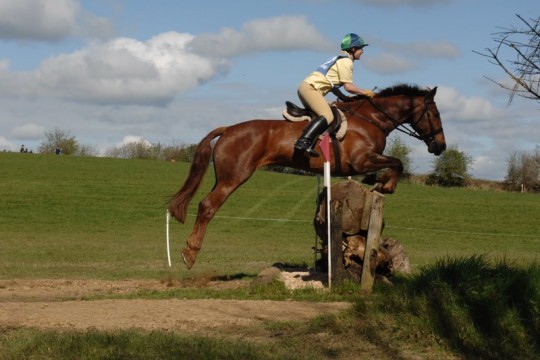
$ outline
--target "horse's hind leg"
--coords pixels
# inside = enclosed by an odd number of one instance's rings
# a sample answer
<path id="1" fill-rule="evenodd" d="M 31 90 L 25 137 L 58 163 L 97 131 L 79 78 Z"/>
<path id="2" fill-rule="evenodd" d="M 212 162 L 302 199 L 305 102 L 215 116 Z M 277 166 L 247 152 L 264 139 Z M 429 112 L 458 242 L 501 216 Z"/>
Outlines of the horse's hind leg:
<path id="1" fill-rule="evenodd" d="M 225 200 L 232 191 L 227 191 L 218 187 L 216 187 L 213 191 L 200 202 L 195 224 L 192 232 L 187 242 L 187 247 L 182 250 L 182 257 L 189 270 L 192 267 L 201 248 L 206 230 L 209 223 L 219 208 L 224 202 Z"/>
<path id="2" fill-rule="evenodd" d="M 182 250 L 182 257 L 189 270 L 192 267 L 201 248 L 208 224 L 218 210 L 228 197 L 231 194 L 246 180 L 250 177 L 253 172 L 252 170 L 250 173 L 240 180 L 236 179 L 234 182 L 227 184 L 223 181 L 217 180 L 214 189 L 200 202 L 196 220 L 193 230 L 187 242 L 187 247 Z"/>

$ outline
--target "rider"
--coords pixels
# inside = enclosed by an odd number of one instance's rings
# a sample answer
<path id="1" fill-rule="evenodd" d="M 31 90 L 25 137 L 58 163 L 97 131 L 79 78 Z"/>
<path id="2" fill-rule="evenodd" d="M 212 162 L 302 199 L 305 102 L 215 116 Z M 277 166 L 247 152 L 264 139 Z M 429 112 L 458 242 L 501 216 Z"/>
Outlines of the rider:
<path id="1" fill-rule="evenodd" d="M 298 89 L 298 96 L 305 108 L 310 109 L 316 113 L 317 117 L 310 122 L 303 131 L 302 135 L 296 142 L 294 146 L 295 150 L 305 151 L 311 156 L 318 157 L 319 155 L 313 148 L 315 143 L 315 139 L 323 133 L 334 119 L 331 108 L 324 96 L 334 89 L 343 86 L 348 93 L 363 95 L 370 97 L 374 97 L 374 92 L 370 90 L 357 87 L 353 82 L 353 61 L 360 59 L 363 52 L 363 48 L 369 45 L 364 42 L 363 38 L 353 33 L 346 34 L 341 43 L 341 53 L 322 64 L 313 72 L 303 80 Z"/>

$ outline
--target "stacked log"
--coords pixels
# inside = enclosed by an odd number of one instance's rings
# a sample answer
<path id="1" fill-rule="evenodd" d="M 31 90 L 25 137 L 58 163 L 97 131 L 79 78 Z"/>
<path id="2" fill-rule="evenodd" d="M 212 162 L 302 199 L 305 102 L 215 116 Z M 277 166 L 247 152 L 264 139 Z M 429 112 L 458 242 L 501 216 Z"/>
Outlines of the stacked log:
<path id="1" fill-rule="evenodd" d="M 350 278 L 360 281 L 362 272 L 371 207 L 370 198 L 366 189 L 356 181 L 349 180 L 333 184 L 331 190 L 331 202 L 337 201 L 341 202 L 341 211 L 342 215 L 341 222 L 343 262 L 346 272 Z M 410 272 L 410 266 L 403 245 L 394 239 L 381 237 L 381 241 L 377 253 L 376 274 L 381 276 L 388 277 L 398 272 L 406 274 Z M 327 270 L 327 239 L 326 192 L 324 191 L 320 194 L 319 203 L 315 216 L 314 225 L 321 244 L 320 249 L 323 254 L 316 264 L 319 269 Z"/>

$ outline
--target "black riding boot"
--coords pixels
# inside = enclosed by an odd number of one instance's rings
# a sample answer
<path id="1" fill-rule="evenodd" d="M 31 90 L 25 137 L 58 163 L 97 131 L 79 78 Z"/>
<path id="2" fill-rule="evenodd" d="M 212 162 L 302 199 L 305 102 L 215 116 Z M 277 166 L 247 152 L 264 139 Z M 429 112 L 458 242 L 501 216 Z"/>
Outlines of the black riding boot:
<path id="1" fill-rule="evenodd" d="M 301 136 L 296 142 L 294 146 L 295 150 L 305 151 L 311 156 L 315 157 L 319 157 L 319 153 L 313 149 L 316 142 L 316 138 L 322 134 L 328 127 L 328 124 L 326 118 L 322 116 L 320 116 L 315 119 L 311 121 L 305 128 Z"/>

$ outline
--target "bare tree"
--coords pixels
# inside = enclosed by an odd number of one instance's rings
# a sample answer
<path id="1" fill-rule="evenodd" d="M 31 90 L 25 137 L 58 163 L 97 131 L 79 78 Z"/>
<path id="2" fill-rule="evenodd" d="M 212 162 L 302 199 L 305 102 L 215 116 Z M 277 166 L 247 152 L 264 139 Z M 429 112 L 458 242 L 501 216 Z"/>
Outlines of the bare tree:
<path id="1" fill-rule="evenodd" d="M 485 48 L 486 53 L 476 52 L 476 53 L 489 58 L 491 63 L 500 67 L 509 78 L 509 82 L 501 81 L 497 81 L 487 77 L 491 81 L 503 88 L 511 92 L 508 105 L 510 105 L 515 95 L 529 99 L 540 100 L 540 18 L 526 20 L 521 15 L 516 15 L 521 21 L 521 27 L 501 28 L 503 30 L 494 34 L 494 41 L 498 44 L 493 48 Z M 513 56 L 513 59 L 503 59 L 503 54 L 508 49 Z"/>
<path id="2" fill-rule="evenodd" d="M 51 131 L 44 131 L 45 138 L 39 146 L 38 152 L 43 153 L 54 153 L 57 149 L 61 151 L 62 154 L 68 155 L 72 155 L 77 153 L 80 147 L 79 143 L 74 135 L 73 137 L 68 131 L 57 128 Z"/>
<path id="3" fill-rule="evenodd" d="M 510 156 L 508 163 L 507 174 L 505 180 L 506 185 L 510 190 L 532 191 L 536 192 L 540 191 L 540 146 L 537 145 L 534 151 L 530 152 L 520 151 L 513 152 Z"/>

